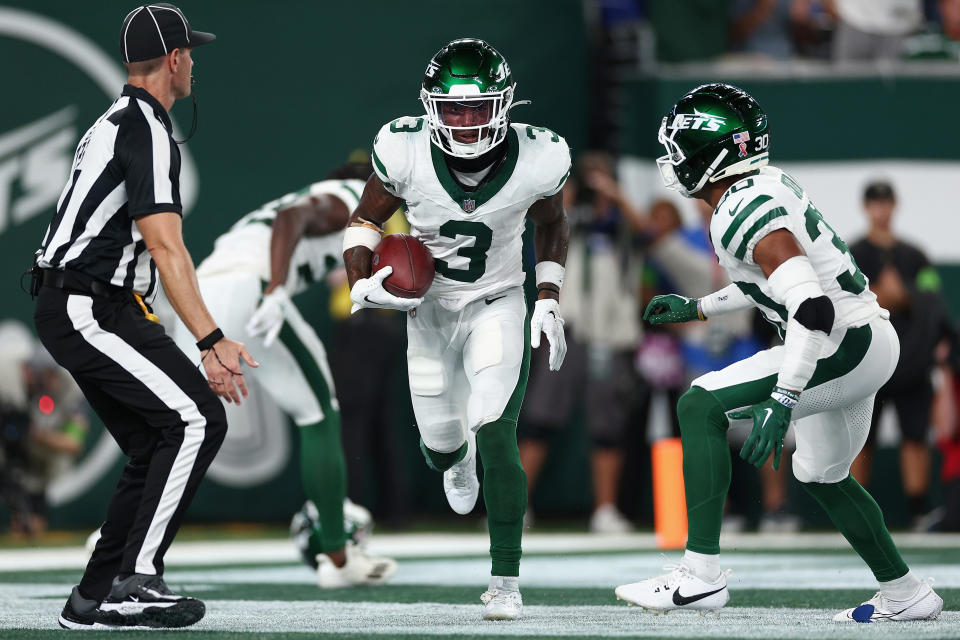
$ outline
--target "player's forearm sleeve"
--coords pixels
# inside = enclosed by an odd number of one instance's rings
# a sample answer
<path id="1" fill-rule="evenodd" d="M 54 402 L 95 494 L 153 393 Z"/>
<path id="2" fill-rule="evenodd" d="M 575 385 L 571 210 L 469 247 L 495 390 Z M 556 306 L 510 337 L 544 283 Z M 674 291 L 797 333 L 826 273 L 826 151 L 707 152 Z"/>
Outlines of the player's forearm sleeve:
<path id="1" fill-rule="evenodd" d="M 739 288 L 733 283 L 722 289 L 707 295 L 699 299 L 700 310 L 705 317 L 709 318 L 714 316 L 750 308 L 753 304 Z"/>

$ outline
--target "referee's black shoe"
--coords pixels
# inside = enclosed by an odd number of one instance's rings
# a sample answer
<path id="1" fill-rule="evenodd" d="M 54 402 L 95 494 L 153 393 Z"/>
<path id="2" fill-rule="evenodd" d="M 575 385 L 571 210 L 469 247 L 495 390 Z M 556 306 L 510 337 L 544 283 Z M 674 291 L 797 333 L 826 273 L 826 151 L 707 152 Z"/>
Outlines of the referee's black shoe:
<path id="1" fill-rule="evenodd" d="M 59 625 L 65 629 L 103 629 L 108 627 L 103 622 L 103 615 L 99 608 L 100 602 L 82 597 L 75 585 L 58 619 Z"/>
<path id="2" fill-rule="evenodd" d="M 99 609 L 102 623 L 114 627 L 180 628 L 189 626 L 201 620 L 205 613 L 205 604 L 200 600 L 172 593 L 160 575 L 134 574 L 122 580 L 115 578 L 110 593 Z"/>

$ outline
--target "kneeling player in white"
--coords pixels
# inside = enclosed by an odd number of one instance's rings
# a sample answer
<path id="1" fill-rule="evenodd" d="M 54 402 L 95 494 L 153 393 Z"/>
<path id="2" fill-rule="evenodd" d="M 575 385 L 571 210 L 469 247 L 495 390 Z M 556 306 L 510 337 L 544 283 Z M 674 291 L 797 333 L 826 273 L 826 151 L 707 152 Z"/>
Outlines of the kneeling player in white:
<path id="1" fill-rule="evenodd" d="M 299 426 L 301 449 L 301 477 L 306 496 L 316 507 L 316 530 L 295 540 L 306 543 L 301 550 L 316 569 L 318 585 L 325 588 L 383 584 L 397 569 L 393 559 L 372 557 L 350 540 L 345 528 L 346 469 L 342 447 L 339 407 L 323 344 L 291 299 L 341 265 L 342 234 L 364 184 L 371 171 L 369 163 L 352 163 L 332 173 L 330 178 L 270 202 L 243 217 L 216 241 L 213 253 L 196 268 L 199 284 L 212 314 L 222 328 L 234 335 L 245 329 L 251 337 L 261 336 L 247 346 L 262 365 L 253 375 L 277 405 Z M 174 330 L 175 340 L 187 354 L 196 359 L 192 338 L 181 323 Z"/>
<path id="2" fill-rule="evenodd" d="M 943 600 L 907 568 L 890 536 L 877 503 L 848 472 L 867 437 L 875 394 L 893 372 L 899 356 L 899 343 L 885 310 L 880 307 L 841 238 L 833 232 L 802 188 L 788 175 L 768 164 L 769 134 L 766 115 L 752 97 L 732 85 L 714 84 L 701 86 L 684 96 L 664 119 L 658 137 L 669 153 L 657 161 L 666 185 L 689 197 L 699 197 L 715 207 L 709 233 L 716 253 L 734 284 L 698 300 L 672 295 L 654 297 L 643 316 L 653 324 L 698 320 L 755 305 L 781 332 L 785 343 L 696 379 L 678 403 L 689 532 L 684 558 L 667 575 L 617 587 L 617 597 L 651 610 L 717 610 L 729 601 L 726 577 L 719 564 L 719 538 L 722 512 L 731 472 L 726 433 L 731 420 L 751 420 L 753 427 L 739 455 L 759 468 L 773 452 L 773 467 L 778 469 L 786 428 L 795 420 L 796 449 L 793 472 L 873 572 L 881 587 L 876 596 L 862 605 L 836 614 L 835 621 L 925 620 L 939 616 Z"/>
<path id="3" fill-rule="evenodd" d="M 550 369 L 559 369 L 566 349 L 558 307 L 569 229 L 560 193 L 570 167 L 569 150 L 561 137 L 546 129 L 508 122 L 515 83 L 504 58 L 484 41 L 467 39 L 448 43 L 429 63 L 420 94 L 428 115 L 399 119 L 382 127 L 374 143 L 374 175 L 368 182 L 344 239 L 344 259 L 356 306 L 408 310 L 408 366 L 411 397 L 427 465 L 444 473 L 443 485 L 452 510 L 463 515 L 472 511 L 479 493 L 476 464 L 478 452 L 484 466 L 484 500 L 487 507 L 492 567 L 489 589 L 482 596 L 485 619 L 508 620 L 519 618 L 522 604 L 518 583 L 523 517 L 526 505 L 526 477 L 520 461 L 515 428 L 527 380 L 530 345 L 539 346 L 542 331 L 550 342 Z M 402 203 L 413 235 L 423 241 L 435 259 L 436 275 L 424 299 L 400 299 L 383 290 L 381 271 L 371 278 L 371 253 L 381 239 L 380 225 Z M 538 296 L 529 325 L 523 291 L 522 235 L 527 217 L 535 224 Z"/>

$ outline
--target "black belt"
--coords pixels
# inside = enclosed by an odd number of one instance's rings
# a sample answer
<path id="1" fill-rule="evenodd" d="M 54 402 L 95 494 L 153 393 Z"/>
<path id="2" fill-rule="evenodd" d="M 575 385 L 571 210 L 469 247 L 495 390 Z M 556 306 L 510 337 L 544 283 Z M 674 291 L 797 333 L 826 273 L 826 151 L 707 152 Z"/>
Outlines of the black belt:
<path id="1" fill-rule="evenodd" d="M 126 290 L 122 288 L 108 284 L 80 272 L 69 270 L 43 269 L 41 281 L 43 286 L 65 290 L 88 295 L 103 296 L 109 296 Z"/>

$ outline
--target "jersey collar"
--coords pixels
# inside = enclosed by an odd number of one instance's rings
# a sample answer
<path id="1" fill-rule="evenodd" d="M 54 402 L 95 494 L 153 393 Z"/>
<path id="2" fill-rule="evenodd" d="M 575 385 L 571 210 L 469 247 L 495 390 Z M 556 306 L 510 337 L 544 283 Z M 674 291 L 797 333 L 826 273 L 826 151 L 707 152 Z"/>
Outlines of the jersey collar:
<path id="1" fill-rule="evenodd" d="M 144 89 L 129 84 L 125 84 L 120 96 L 127 96 L 136 98 L 148 103 L 153 109 L 155 114 L 168 131 L 172 133 L 172 124 L 168 112 L 158 100 L 154 96 Z"/>
<path id="2" fill-rule="evenodd" d="M 431 155 L 435 173 L 442 187 L 464 212 L 471 213 L 495 196 L 512 175 L 516 166 L 519 153 L 519 143 L 515 128 L 510 127 L 506 140 L 508 147 L 506 156 L 491 178 L 474 191 L 470 192 L 464 190 L 454 179 L 446 163 L 444 154 L 436 145 L 431 143 Z"/>

